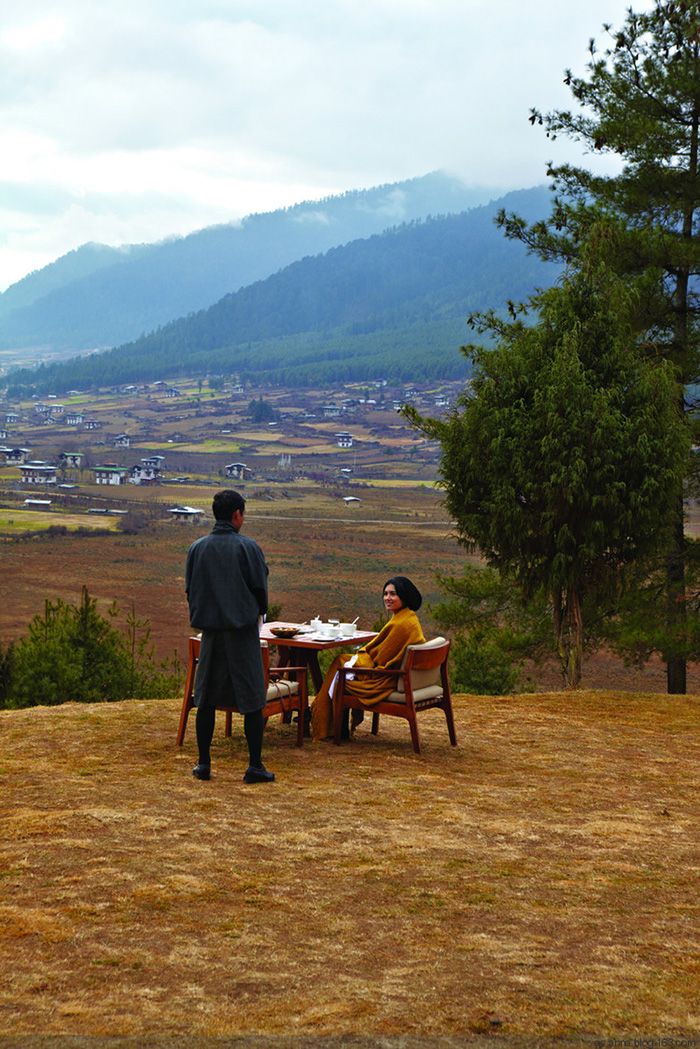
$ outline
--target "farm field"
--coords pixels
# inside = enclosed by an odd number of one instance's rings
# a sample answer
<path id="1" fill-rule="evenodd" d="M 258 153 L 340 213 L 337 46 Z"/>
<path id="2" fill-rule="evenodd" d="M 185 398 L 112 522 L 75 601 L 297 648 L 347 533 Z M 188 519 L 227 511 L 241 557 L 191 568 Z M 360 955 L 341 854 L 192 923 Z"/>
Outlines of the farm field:
<path id="1" fill-rule="evenodd" d="M 361 392 L 354 388 L 290 393 L 274 390 L 243 394 L 208 390 L 193 381 L 182 384 L 175 399 L 155 384 L 127 393 L 112 390 L 72 396 L 98 428 L 72 430 L 59 421 L 47 427 L 30 402 L 14 409 L 19 420 L 8 433 L 5 445 L 29 448 L 32 458 L 55 463 L 61 452 L 81 453 L 81 467 L 62 471 L 70 490 L 22 484 L 20 465 L 0 464 L 0 643 L 4 646 L 22 634 L 47 599 L 77 602 L 84 584 L 103 610 L 116 600 L 121 609 L 149 619 L 157 658 L 184 657 L 189 630 L 184 590 L 184 561 L 189 543 L 209 530 L 211 497 L 219 487 L 238 487 L 248 499 L 246 531 L 261 543 L 270 566 L 270 597 L 287 619 L 305 620 L 317 614 L 359 621 L 370 628 L 381 611 L 380 588 L 392 574 L 409 574 L 425 594 L 421 615 L 427 631 L 434 631 L 429 607 L 441 597 L 436 572 L 458 576 L 468 556 L 456 542 L 435 486 L 438 449 L 419 439 L 389 405 L 400 400 L 402 391 L 386 392 L 384 404 L 329 420 L 322 415 L 322 405 Z M 601 652 L 585 662 L 583 682 L 586 686 L 665 692 L 665 669 L 656 661 L 640 672 Z M 94 483 L 93 466 L 110 461 L 125 467 L 155 453 L 163 456 L 164 484 L 101 486 Z M 531 687 L 549 689 L 561 686 L 560 669 L 553 663 L 530 669 Z M 261 396 L 277 414 L 274 424 L 252 424 L 247 406 Z M 430 412 L 436 393 L 453 398 L 458 386 L 426 389 L 418 394 L 418 409 Z M 175 522 L 168 511 L 181 504 L 203 512 L 200 523 Z M 34 497 L 52 499 L 48 512 L 27 510 L 23 500 Z M 233 462 L 244 463 L 249 471 L 242 480 L 226 478 L 226 467 Z M 339 431 L 351 432 L 354 446 L 340 449 L 334 435 Z M 700 667 L 690 666 L 689 689 L 700 692 Z M 700 519 L 694 508 L 687 527 L 695 533 Z M 119 434 L 128 435 L 130 447 L 114 447 Z M 90 510 L 126 512 L 124 519 Z"/>
<path id="2" fill-rule="evenodd" d="M 0 1045 L 82 1046 L 99 1045 L 215 1045 L 217 1040 L 253 1036 L 275 1046 L 328 1045 L 407 1047 L 693 1044 L 700 1038 L 697 868 L 700 809 L 698 697 L 584 691 L 507 697 L 455 696 L 458 747 L 450 747 L 442 715 L 433 710 L 420 719 L 424 755 L 414 755 L 406 725 L 383 717 L 377 738 L 363 724 L 351 743 L 293 745 L 294 728 L 269 722 L 264 754 L 278 781 L 261 787 L 242 784 L 245 747 L 239 718 L 230 741 L 216 728 L 211 783 L 193 781 L 195 747 L 191 725 L 182 750 L 175 745 L 180 700 L 0 711 L 3 834 L 0 846 Z"/>

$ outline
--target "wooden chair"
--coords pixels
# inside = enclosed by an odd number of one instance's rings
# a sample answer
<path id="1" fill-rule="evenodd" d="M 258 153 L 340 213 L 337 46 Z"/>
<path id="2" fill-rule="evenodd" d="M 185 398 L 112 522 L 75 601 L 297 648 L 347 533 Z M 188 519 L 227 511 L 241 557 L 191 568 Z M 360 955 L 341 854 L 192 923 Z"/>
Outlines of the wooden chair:
<path id="1" fill-rule="evenodd" d="M 348 707 L 373 713 L 371 733 L 377 735 L 380 715 L 384 714 L 408 719 L 414 751 L 420 755 L 421 749 L 416 716 L 417 712 L 436 707 L 444 710 L 451 745 L 457 745 L 447 667 L 447 662 L 451 641 L 438 637 L 422 644 L 408 646 L 399 670 L 391 671 L 384 669 L 349 667 L 340 669 L 334 701 L 334 743 L 339 744 L 341 740 L 343 714 Z M 371 707 L 364 706 L 360 700 L 346 691 L 346 676 L 353 673 L 354 678 L 391 675 L 396 677 L 396 688 L 388 697 Z"/>
<path id="2" fill-rule="evenodd" d="M 261 641 L 261 647 L 267 693 L 267 701 L 262 713 L 266 721 L 269 717 L 280 714 L 284 722 L 291 722 L 293 711 L 298 712 L 298 721 L 296 745 L 302 747 L 308 703 L 307 672 L 305 667 L 297 667 L 271 668 L 269 649 L 266 641 Z M 177 745 L 182 747 L 189 713 L 193 706 L 194 686 L 200 646 L 200 637 L 189 637 L 189 661 L 177 740 Z M 232 713 L 238 713 L 238 709 L 233 703 L 229 706 L 217 706 L 216 710 L 222 710 L 226 712 L 225 735 L 231 737 Z"/>

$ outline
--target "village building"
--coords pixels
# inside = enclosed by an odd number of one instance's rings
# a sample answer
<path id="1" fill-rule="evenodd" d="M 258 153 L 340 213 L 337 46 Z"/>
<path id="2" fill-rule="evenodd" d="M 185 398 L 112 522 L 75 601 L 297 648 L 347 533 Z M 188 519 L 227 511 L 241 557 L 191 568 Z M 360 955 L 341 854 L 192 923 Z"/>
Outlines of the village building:
<path id="1" fill-rule="evenodd" d="M 105 464 L 93 468 L 94 475 L 96 484 L 107 485 L 119 485 L 127 483 L 129 472 L 128 467 L 120 467 L 115 464 Z"/>
<path id="2" fill-rule="evenodd" d="M 45 462 L 35 461 L 31 461 L 21 465 L 21 480 L 22 484 L 56 484 L 57 478 L 56 467 Z"/>
<path id="3" fill-rule="evenodd" d="M 31 449 L 25 448 L 15 448 L 6 449 L 5 455 L 6 459 L 6 463 L 17 465 L 26 462 L 31 453 Z"/>
<path id="4" fill-rule="evenodd" d="M 166 389 L 165 394 L 165 398 L 175 398 L 180 396 L 181 394 L 179 389 L 171 387 L 171 388 Z"/>
<path id="5" fill-rule="evenodd" d="M 240 480 L 238 481 L 249 479 L 252 475 L 252 471 L 246 464 L 238 463 L 235 463 L 225 466 L 227 479 Z"/>
<path id="6" fill-rule="evenodd" d="M 5 420 L 6 425 L 10 425 L 19 423 L 19 416 L 17 413 L 12 412 L 6 413 Z"/>
<path id="7" fill-rule="evenodd" d="M 153 485 L 159 483 L 161 479 L 159 468 L 151 465 L 146 465 L 143 461 L 131 467 L 129 471 L 129 483 L 136 485 Z"/>
<path id="8" fill-rule="evenodd" d="M 187 506 L 178 506 L 167 510 L 171 514 L 174 521 L 185 521 L 198 523 L 203 515 L 203 511 L 198 509 Z"/>
<path id="9" fill-rule="evenodd" d="M 161 455 L 154 455 L 143 458 L 141 461 L 145 466 L 151 466 L 156 468 L 161 469 L 164 461 L 165 457 Z"/>
<path id="10" fill-rule="evenodd" d="M 78 412 L 70 411 L 65 414 L 65 423 L 69 426 L 78 426 L 83 424 L 84 420 L 84 415 Z"/>
<path id="11" fill-rule="evenodd" d="M 128 434 L 120 434 L 115 437 L 114 442 L 115 447 L 121 447 L 128 448 L 130 445 L 130 438 Z"/>
<path id="12" fill-rule="evenodd" d="M 102 425 L 102 423 L 94 419 L 87 419 L 84 424 L 86 430 L 94 430 L 100 428 Z"/>
<path id="13" fill-rule="evenodd" d="M 339 448 L 351 448 L 353 445 L 353 436 L 347 432 L 340 432 L 335 434 L 336 443 Z"/>
<path id="14" fill-rule="evenodd" d="M 59 456 L 59 465 L 70 468 L 80 468 L 83 456 L 83 453 L 77 452 L 62 452 Z"/>
<path id="15" fill-rule="evenodd" d="M 0 439 L 7 439 L 8 435 L 8 432 L 6 428 L 2 427 L 0 427 Z"/>
<path id="16" fill-rule="evenodd" d="M 321 407 L 321 410 L 324 417 L 329 418 L 336 417 L 340 415 L 342 410 L 340 406 L 334 403 L 330 403 Z"/>

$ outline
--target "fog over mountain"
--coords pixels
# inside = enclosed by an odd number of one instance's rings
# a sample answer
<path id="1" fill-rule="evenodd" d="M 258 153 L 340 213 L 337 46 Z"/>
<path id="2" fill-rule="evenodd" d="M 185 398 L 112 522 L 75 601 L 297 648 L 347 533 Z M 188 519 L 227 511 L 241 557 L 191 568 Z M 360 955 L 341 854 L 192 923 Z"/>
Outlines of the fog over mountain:
<path id="1" fill-rule="evenodd" d="M 498 195 L 491 190 L 469 188 L 459 180 L 438 172 L 418 178 L 362 191 L 353 192 L 268 213 L 251 215 L 237 223 L 210 227 L 184 237 L 151 244 L 114 248 L 88 243 L 9 287 L 0 297 L 0 349 L 23 348 L 81 350 L 113 346 L 135 338 L 167 322 L 213 304 L 226 294 L 265 278 L 293 262 L 416 219 L 462 212 Z"/>
<path id="2" fill-rule="evenodd" d="M 12 385 L 32 385 L 39 393 L 192 375 L 235 374 L 249 381 L 301 385 L 384 377 L 401 379 L 455 378 L 467 373 L 458 347 L 469 339 L 468 314 L 489 309 L 502 310 L 509 299 L 520 300 L 556 279 L 560 269 L 527 254 L 522 244 L 506 240 L 493 221 L 499 209 L 515 210 L 530 222 L 548 213 L 550 202 L 548 189 L 542 187 L 510 193 L 498 200 L 456 214 L 418 219 L 296 261 L 269 276 L 228 293 L 208 307 L 163 324 L 150 333 L 105 352 L 11 374 Z"/>

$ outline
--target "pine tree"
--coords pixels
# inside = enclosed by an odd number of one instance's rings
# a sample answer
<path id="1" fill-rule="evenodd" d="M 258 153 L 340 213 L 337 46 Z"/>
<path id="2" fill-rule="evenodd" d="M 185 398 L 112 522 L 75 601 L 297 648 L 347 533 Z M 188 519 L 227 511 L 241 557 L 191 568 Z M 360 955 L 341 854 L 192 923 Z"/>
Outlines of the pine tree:
<path id="1" fill-rule="evenodd" d="M 529 225 L 514 214 L 500 213 L 499 222 L 508 237 L 520 240 L 543 259 L 571 261 L 578 258 L 588 230 L 603 215 L 620 233 L 614 261 L 616 268 L 643 287 L 635 323 L 676 367 L 678 410 L 695 411 L 687 390 L 698 380 L 700 284 L 700 179 L 698 171 L 700 127 L 700 10 L 692 0 L 655 0 L 652 10 L 640 14 L 630 10 L 621 30 L 605 26 L 611 42 L 601 54 L 592 40 L 586 77 L 575 77 L 567 70 L 565 79 L 578 108 L 547 113 L 531 110 L 531 122 L 543 126 L 550 139 L 562 135 L 580 142 L 590 153 L 616 155 L 624 164 L 619 175 L 602 175 L 574 165 L 549 166 L 555 202 L 549 220 Z M 665 651 L 668 692 L 686 692 L 686 623 L 683 485 L 681 476 L 671 499 L 673 522 L 666 561 L 666 596 L 667 638 L 676 638 Z"/>
<path id="2" fill-rule="evenodd" d="M 624 571 L 654 548 L 688 450 L 686 428 L 676 410 L 673 370 L 668 361 L 654 361 L 641 352 L 630 325 L 637 299 L 602 259 L 610 253 L 608 231 L 595 231 L 586 245 L 580 265 L 571 268 L 560 285 L 533 297 L 531 305 L 537 312 L 537 324 L 528 327 L 521 318 L 508 322 L 490 313 L 480 322 L 497 339 L 496 349 L 464 348 L 475 364 L 474 377 L 452 413 L 443 420 L 423 419 L 408 407 L 403 412 L 428 436 L 441 442 L 440 472 L 446 505 L 466 546 L 478 549 L 489 565 L 519 586 L 525 599 L 543 593 L 552 606 L 554 635 L 567 685 L 577 685 L 581 675 L 585 603 L 612 603 L 624 583 Z"/>

